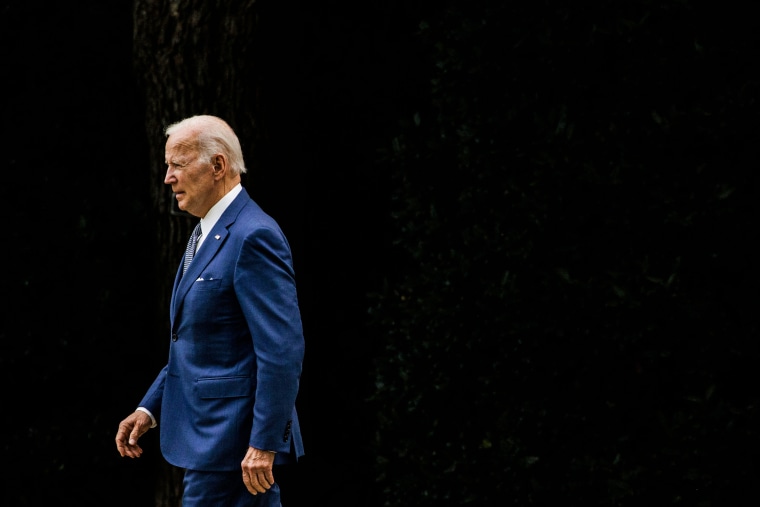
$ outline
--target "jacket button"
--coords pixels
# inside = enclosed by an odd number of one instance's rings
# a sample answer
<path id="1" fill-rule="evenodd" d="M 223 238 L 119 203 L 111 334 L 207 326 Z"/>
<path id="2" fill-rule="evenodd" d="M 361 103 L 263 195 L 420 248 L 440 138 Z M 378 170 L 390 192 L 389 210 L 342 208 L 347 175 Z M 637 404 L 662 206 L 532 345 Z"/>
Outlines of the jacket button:
<path id="1" fill-rule="evenodd" d="M 177 333 L 172 333 L 171 340 L 175 342 L 178 340 L 178 336 Z"/>

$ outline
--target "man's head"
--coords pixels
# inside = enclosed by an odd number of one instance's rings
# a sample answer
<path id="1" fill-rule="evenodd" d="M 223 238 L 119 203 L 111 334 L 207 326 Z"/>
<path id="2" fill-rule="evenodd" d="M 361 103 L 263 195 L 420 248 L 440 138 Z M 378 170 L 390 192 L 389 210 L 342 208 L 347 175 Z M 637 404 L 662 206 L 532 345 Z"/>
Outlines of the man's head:
<path id="1" fill-rule="evenodd" d="M 213 116 L 201 115 L 187 118 L 166 128 L 165 162 L 167 167 L 164 183 L 171 185 L 180 209 L 199 217 L 204 217 L 210 208 L 217 202 L 234 186 L 240 182 L 240 175 L 246 172 L 242 151 L 238 138 L 229 125 L 221 119 Z"/>

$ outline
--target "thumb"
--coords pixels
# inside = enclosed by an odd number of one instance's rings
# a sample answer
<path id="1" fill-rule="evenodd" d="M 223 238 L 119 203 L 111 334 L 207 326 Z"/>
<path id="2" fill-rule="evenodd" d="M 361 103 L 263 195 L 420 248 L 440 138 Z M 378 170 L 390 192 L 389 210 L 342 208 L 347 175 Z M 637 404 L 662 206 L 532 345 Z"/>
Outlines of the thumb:
<path id="1" fill-rule="evenodd" d="M 129 445 L 136 445 L 139 438 L 144 432 L 140 423 L 136 423 L 133 427 L 129 437 Z"/>

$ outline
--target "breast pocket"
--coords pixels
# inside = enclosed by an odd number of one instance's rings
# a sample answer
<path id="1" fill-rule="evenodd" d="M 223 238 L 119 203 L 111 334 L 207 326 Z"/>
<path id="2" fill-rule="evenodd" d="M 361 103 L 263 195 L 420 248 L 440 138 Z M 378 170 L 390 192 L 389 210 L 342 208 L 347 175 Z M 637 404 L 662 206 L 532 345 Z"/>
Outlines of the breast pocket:
<path id="1" fill-rule="evenodd" d="M 203 291 L 208 291 L 217 290 L 220 288 L 222 280 L 221 278 L 215 278 L 211 277 L 207 278 L 202 276 L 196 279 L 192 286 L 192 290 Z"/>

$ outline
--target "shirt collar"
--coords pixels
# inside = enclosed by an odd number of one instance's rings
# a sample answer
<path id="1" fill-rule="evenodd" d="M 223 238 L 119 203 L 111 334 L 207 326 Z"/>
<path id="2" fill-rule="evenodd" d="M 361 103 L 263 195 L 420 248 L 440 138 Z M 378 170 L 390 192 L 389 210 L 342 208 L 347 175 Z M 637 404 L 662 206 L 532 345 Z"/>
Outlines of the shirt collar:
<path id="1" fill-rule="evenodd" d="M 198 248 L 205 238 L 208 232 L 212 230 L 218 220 L 226 209 L 238 195 L 242 189 L 241 183 L 239 183 L 234 187 L 217 202 L 200 221 L 202 234 L 198 246 Z"/>

